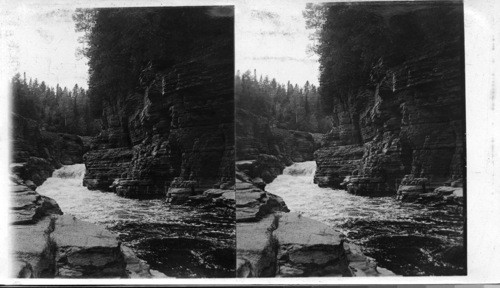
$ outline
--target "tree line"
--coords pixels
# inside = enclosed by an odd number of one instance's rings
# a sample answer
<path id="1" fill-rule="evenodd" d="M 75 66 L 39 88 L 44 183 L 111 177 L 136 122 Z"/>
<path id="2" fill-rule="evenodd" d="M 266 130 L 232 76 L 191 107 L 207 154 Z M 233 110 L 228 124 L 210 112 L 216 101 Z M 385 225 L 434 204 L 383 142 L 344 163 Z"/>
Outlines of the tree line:
<path id="1" fill-rule="evenodd" d="M 38 122 L 42 130 L 82 135 L 95 135 L 99 130 L 99 124 L 91 117 L 88 92 L 84 89 L 76 84 L 71 90 L 66 87 L 62 87 L 58 84 L 54 87 L 49 86 L 43 81 L 39 83 L 38 79 L 26 78 L 26 73 L 21 76 L 18 72 L 12 79 L 11 83 L 13 100 L 13 112 L 26 118 L 34 120 Z"/>
<path id="2" fill-rule="evenodd" d="M 355 97 L 359 91 L 368 88 L 372 89 L 378 85 L 387 77 L 393 75 L 391 69 L 410 59 L 427 52 L 428 47 L 438 44 L 460 40 L 463 34 L 463 3 L 445 1 L 441 3 L 401 3 L 390 5 L 383 3 L 344 3 L 308 4 L 303 12 L 306 22 L 306 27 L 313 31 L 310 37 L 314 44 L 311 49 L 319 55 L 321 96 L 323 100 L 325 112 L 331 113 L 335 102 L 347 107 L 354 107 L 365 99 Z"/>
<path id="3" fill-rule="evenodd" d="M 293 85 L 289 82 L 285 84 L 278 83 L 274 78 L 271 81 L 268 76 L 260 76 L 258 79 L 256 69 L 253 73 L 249 70 L 241 74 L 239 70 L 235 77 L 235 104 L 238 109 L 244 109 L 261 116 L 268 118 L 271 124 L 283 129 L 306 131 L 310 132 L 325 133 L 331 128 L 331 123 L 328 117 L 323 113 L 322 105 L 322 100 L 319 96 L 319 92 L 317 87 L 307 81 L 302 87 L 297 84 Z"/>
<path id="4" fill-rule="evenodd" d="M 232 8 L 216 7 L 203 7 L 161 7 L 77 9 L 73 17 L 76 24 L 76 31 L 85 33 L 80 40 L 85 47 L 80 51 L 89 61 L 89 88 L 92 112 L 95 117 L 101 117 L 103 107 L 126 97 L 131 93 L 143 93 L 146 88 L 156 81 L 159 74 L 164 73 L 174 65 L 196 55 L 200 47 L 208 42 L 226 41 L 233 38 L 233 27 Z M 230 56 L 234 51 L 231 45 L 225 45 L 232 49 L 227 51 Z"/>

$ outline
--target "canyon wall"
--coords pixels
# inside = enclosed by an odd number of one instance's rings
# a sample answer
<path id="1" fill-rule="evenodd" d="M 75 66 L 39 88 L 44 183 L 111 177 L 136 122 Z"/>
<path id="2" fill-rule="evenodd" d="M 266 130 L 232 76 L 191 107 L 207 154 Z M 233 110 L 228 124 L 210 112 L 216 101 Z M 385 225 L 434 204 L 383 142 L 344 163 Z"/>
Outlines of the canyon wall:
<path id="1" fill-rule="evenodd" d="M 405 193 L 405 189 L 419 189 L 423 192 L 428 192 L 437 187 L 454 183 L 460 186 L 465 175 L 465 104 L 463 46 L 460 30 L 461 24 L 450 28 L 447 36 L 439 40 L 420 44 L 419 52 L 406 58 L 403 62 L 396 60 L 397 55 L 383 55 L 382 60 L 371 72 L 373 85 L 366 85 L 350 91 L 346 96 L 330 95 L 333 99 L 333 110 L 334 128 L 325 137 L 325 144 L 315 152 L 315 159 L 318 166 L 314 182 L 321 186 L 345 188 L 351 193 L 363 195 L 378 195 L 393 194 L 400 189 L 399 193 Z M 411 13 L 422 17 L 432 15 L 427 9 Z M 450 10 L 447 15 L 460 15 L 461 11 L 459 7 Z"/>
<path id="2" fill-rule="evenodd" d="M 155 197 L 172 193 L 189 193 L 216 187 L 227 188 L 234 178 L 234 155 L 233 54 L 232 41 L 225 39 L 208 43 L 199 43 L 199 50 L 189 58 L 162 71 L 151 73 L 149 83 L 145 83 L 144 87 L 127 95 L 120 95 L 115 102 L 105 101 L 103 109 L 103 131 L 94 140 L 88 153 L 84 156 L 87 172 L 83 182 L 89 189 L 112 190 L 119 195 L 129 197 Z"/>
<path id="3" fill-rule="evenodd" d="M 241 107 L 236 107 L 235 129 L 236 133 L 236 164 L 242 172 L 246 173 L 249 177 L 253 178 L 255 183 L 262 181 L 269 183 L 282 173 L 283 169 L 294 162 L 310 161 L 314 159 L 314 152 L 319 146 L 320 141 L 315 133 L 283 129 L 271 124 L 269 118 L 255 114 L 248 110 Z"/>
<path id="4" fill-rule="evenodd" d="M 84 143 L 87 137 L 82 137 L 70 134 L 50 132 L 41 130 L 39 124 L 34 120 L 12 113 L 12 125 L 11 136 L 12 134 L 11 168 L 13 172 L 18 174 L 24 179 L 28 179 L 36 185 L 41 185 L 47 178 L 51 176 L 53 171 L 63 165 L 69 165 L 83 162 L 82 156 L 89 147 Z"/>
<path id="5" fill-rule="evenodd" d="M 345 235 L 323 223 L 303 216 L 299 213 L 291 213 L 282 198 L 266 191 L 253 183 L 251 178 L 244 172 L 238 170 L 240 165 L 237 165 L 236 182 L 235 188 L 236 194 L 236 246 L 236 269 L 237 277 L 325 277 L 394 276 L 392 272 L 378 266 L 375 260 L 364 255 L 358 246 L 346 240 Z"/>

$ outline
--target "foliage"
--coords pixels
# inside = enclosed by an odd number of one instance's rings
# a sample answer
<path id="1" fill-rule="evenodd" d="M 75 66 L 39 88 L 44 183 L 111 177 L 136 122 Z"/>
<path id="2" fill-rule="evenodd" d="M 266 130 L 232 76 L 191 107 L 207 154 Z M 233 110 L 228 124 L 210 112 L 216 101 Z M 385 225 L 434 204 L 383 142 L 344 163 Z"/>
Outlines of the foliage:
<path id="1" fill-rule="evenodd" d="M 307 81 L 303 87 L 299 87 L 297 84 L 293 85 L 289 81 L 286 85 L 278 83 L 275 79 L 269 80 L 268 76 L 258 78 L 254 69 L 254 73 L 247 71 L 240 76 L 239 70 L 235 78 L 235 104 L 237 108 L 248 110 L 255 114 L 268 118 L 272 124 L 284 129 L 293 130 L 298 130 L 312 132 L 326 133 L 330 128 L 330 123 L 323 113 L 321 108 L 322 104 L 316 87 Z"/>
<path id="2" fill-rule="evenodd" d="M 319 55 L 320 69 L 320 93 L 324 103 L 325 110 L 331 114 L 334 102 L 341 103 L 356 102 L 347 98 L 361 89 L 373 87 L 383 78 L 387 71 L 409 59 L 426 51 L 429 46 L 458 38 L 463 34 L 463 12 L 455 13 L 464 7 L 459 3 L 402 3 L 391 5 L 384 3 L 359 3 L 311 4 L 307 6 L 303 14 L 306 19 L 306 27 L 314 31 L 311 37 L 317 41 L 313 50 Z"/>
<path id="3" fill-rule="evenodd" d="M 88 95 L 87 91 L 75 84 L 71 91 L 67 87 L 62 88 L 57 84 L 55 88 L 47 86 L 44 82 L 38 83 L 38 79 L 27 81 L 26 76 L 21 79 L 19 72 L 12 78 L 13 106 L 13 111 L 21 116 L 35 120 L 39 122 L 42 129 L 53 132 L 59 132 L 83 135 L 93 135 L 97 133 L 99 129 L 98 125 L 90 115 L 90 108 Z"/>
<path id="4" fill-rule="evenodd" d="M 146 8 L 110 8 L 77 10 L 73 17 L 76 23 L 76 31 L 83 31 L 86 35 L 81 39 L 85 44 L 84 54 L 89 60 L 89 89 L 94 115 L 100 117 L 103 101 L 112 102 L 134 91 L 142 91 L 154 78 L 155 73 L 166 69 L 192 55 L 197 49 L 201 39 L 216 39 L 220 37 L 233 38 L 233 31 L 232 19 L 231 13 L 224 13 L 222 7 L 162 7 Z"/>

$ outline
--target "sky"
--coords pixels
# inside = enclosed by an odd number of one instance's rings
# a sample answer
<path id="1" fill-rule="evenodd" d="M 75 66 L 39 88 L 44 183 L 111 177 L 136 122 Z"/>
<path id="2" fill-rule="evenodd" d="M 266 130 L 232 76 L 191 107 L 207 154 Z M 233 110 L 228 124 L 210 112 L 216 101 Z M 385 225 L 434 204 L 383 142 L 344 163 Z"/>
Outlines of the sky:
<path id="1" fill-rule="evenodd" d="M 77 41 L 82 34 L 75 32 L 75 26 L 72 18 L 73 10 L 65 9 L 44 9 L 39 7 L 35 8 L 27 5 L 20 5 L 15 9 L 3 14 L 5 26 L 3 27 L 7 44 L 9 74 L 13 76 L 17 72 L 21 73 L 26 72 L 27 78 L 37 78 L 39 82 L 45 81 L 47 85 L 53 86 L 57 84 L 71 88 L 76 84 L 87 89 L 88 67 L 86 58 L 77 54 L 77 48 L 83 45 Z"/>
<path id="2" fill-rule="evenodd" d="M 258 3 L 258 7 L 248 3 L 236 6 L 236 45 L 236 69 L 242 73 L 247 70 L 257 69 L 257 75 L 268 75 L 270 79 L 275 78 L 278 82 L 285 83 L 289 80 L 294 84 L 304 85 L 306 81 L 318 85 L 319 67 L 318 56 L 307 52 L 310 44 L 309 36 L 312 31 L 306 29 L 305 22 L 302 12 L 305 8 L 305 3 L 298 3 L 291 1 L 281 1 L 279 5 Z"/>
<path id="3" fill-rule="evenodd" d="M 308 46 L 311 42 L 308 37 L 311 31 L 305 29 L 305 19 L 301 16 L 306 4 L 290 1 L 281 1 L 280 5 L 259 3 L 258 7 L 250 2 L 244 2 L 236 6 L 235 29 L 236 56 L 235 61 L 235 67 L 242 72 L 255 69 L 258 75 L 266 75 L 282 83 L 289 81 L 302 85 L 307 81 L 317 85 L 319 64 L 317 60 L 317 56 L 307 52 Z M 83 45 L 77 41 L 81 34 L 74 31 L 74 23 L 71 17 L 73 10 L 48 8 L 20 5 L 8 13 L 3 13 L 8 48 L 9 74 L 13 75 L 17 72 L 21 73 L 26 72 L 27 77 L 36 78 L 40 81 L 44 81 L 49 85 L 54 86 L 58 83 L 71 89 L 75 83 L 82 87 L 87 88 L 88 71 L 87 58 L 77 54 L 77 49 Z"/>

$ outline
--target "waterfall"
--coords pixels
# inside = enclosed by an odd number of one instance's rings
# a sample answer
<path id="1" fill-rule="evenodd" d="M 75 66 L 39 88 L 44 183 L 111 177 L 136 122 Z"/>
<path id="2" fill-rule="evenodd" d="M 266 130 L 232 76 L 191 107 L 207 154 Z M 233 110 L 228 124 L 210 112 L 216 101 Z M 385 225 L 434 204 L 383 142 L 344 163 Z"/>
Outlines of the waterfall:
<path id="1" fill-rule="evenodd" d="M 54 171 L 52 176 L 53 178 L 74 179 L 83 180 L 85 173 L 86 169 L 85 164 L 76 164 L 72 165 L 68 165 Z"/>
<path id="2" fill-rule="evenodd" d="M 168 206 L 163 199 L 147 199 L 141 200 L 124 198 L 113 193 L 87 189 L 82 183 L 85 172 L 85 164 L 76 164 L 62 167 L 54 172 L 37 190 L 39 194 L 53 198 L 59 205 L 63 213 L 73 215 L 80 220 L 102 225 L 119 235 L 119 239 L 126 245 L 131 248 L 154 269 L 171 276 L 188 277 L 198 276 L 207 277 L 232 273 L 227 271 L 219 272 L 218 267 L 225 261 L 225 256 L 213 256 L 224 247 L 228 249 L 232 248 L 227 240 L 234 237 L 234 227 L 227 224 L 227 220 L 217 216 L 216 212 L 201 210 L 187 206 Z M 201 231 L 211 231 L 203 236 Z M 194 254 L 203 256 L 194 258 Z M 215 238 L 222 241 L 214 241 Z"/>
<path id="3" fill-rule="evenodd" d="M 98 224 L 111 225 L 117 221 L 122 220 L 135 220 L 141 217 L 149 218 L 152 221 L 157 220 L 158 216 L 164 214 L 157 212 L 166 208 L 161 200 L 140 201 L 133 199 L 122 198 L 113 193 L 105 192 L 97 190 L 90 190 L 83 186 L 83 180 L 85 173 L 85 164 L 74 164 L 65 166 L 53 172 L 52 177 L 48 178 L 42 185 L 36 189 L 39 194 L 53 198 L 59 205 L 64 213 L 75 215 L 77 218 Z"/>
<path id="4" fill-rule="evenodd" d="M 295 163 L 290 166 L 285 168 L 283 172 L 284 175 L 299 176 L 301 176 L 306 177 L 312 181 L 313 181 L 314 176 L 316 169 L 316 162 L 314 161 L 306 161 L 308 162 Z"/>
<path id="5" fill-rule="evenodd" d="M 344 190 L 320 187 L 313 182 L 316 169 L 316 165 L 315 161 L 308 161 L 293 164 L 285 168 L 282 175 L 280 175 L 271 183 L 266 186 L 266 190 L 283 198 L 283 199 L 291 211 L 301 213 L 307 216 L 336 227 L 340 227 L 348 221 L 361 220 L 369 221 L 376 220 L 381 221 L 398 219 L 411 220 L 417 214 L 421 214 L 424 208 L 420 208 L 416 209 L 410 205 L 403 205 L 391 197 L 366 197 L 349 194 Z"/>
<path id="6" fill-rule="evenodd" d="M 397 253 L 387 246 L 388 241 L 393 242 L 398 251 L 406 251 L 408 243 L 416 247 L 415 258 L 422 257 L 421 250 L 432 254 L 435 249 L 457 245 L 461 245 L 462 241 L 463 217 L 452 209 L 445 208 L 433 208 L 427 206 L 400 202 L 391 197 L 367 197 L 349 194 L 347 191 L 320 187 L 313 182 L 316 165 L 314 161 L 295 163 L 284 169 L 283 173 L 265 187 L 266 191 L 282 197 L 291 211 L 319 221 L 331 226 L 345 234 L 349 239 L 371 251 L 371 255 L 378 260 L 385 260 L 386 255 Z M 386 262 L 380 265 L 394 271 L 402 271 L 401 266 L 407 265 L 405 256 L 391 262 Z M 425 265 L 444 265 L 433 260 Z M 409 272 L 399 272 L 403 274 L 415 275 L 414 269 Z M 421 266 L 420 259 L 411 265 Z M 398 242 L 397 239 L 405 239 Z"/>

